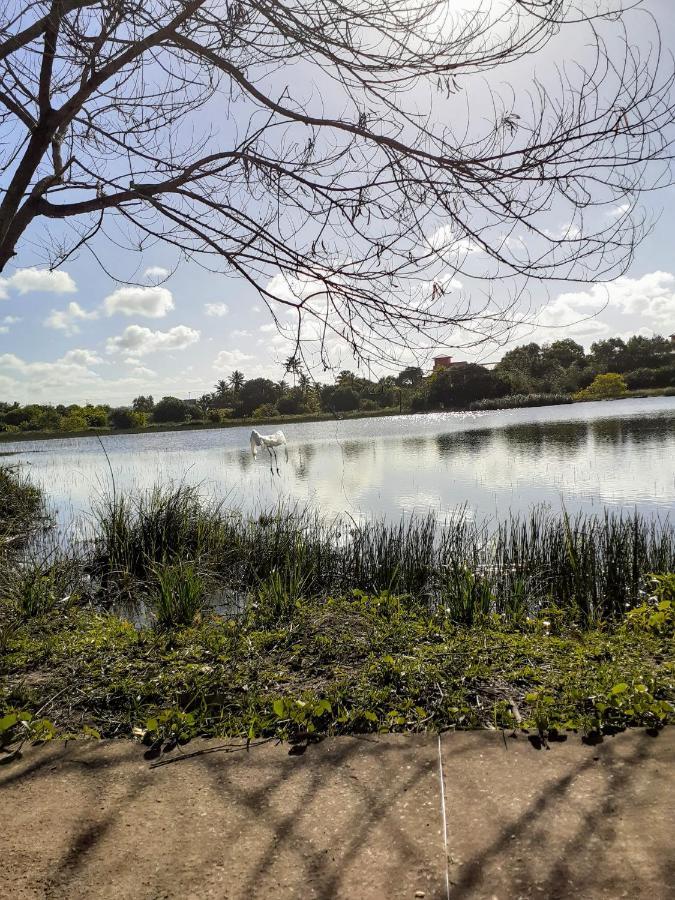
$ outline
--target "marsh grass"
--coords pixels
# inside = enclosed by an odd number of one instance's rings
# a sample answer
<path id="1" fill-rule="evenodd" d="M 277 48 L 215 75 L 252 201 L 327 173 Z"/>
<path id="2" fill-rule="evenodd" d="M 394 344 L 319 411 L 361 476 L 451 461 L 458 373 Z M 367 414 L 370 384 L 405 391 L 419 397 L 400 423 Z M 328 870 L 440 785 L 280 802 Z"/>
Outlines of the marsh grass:
<path id="1" fill-rule="evenodd" d="M 255 603 L 267 622 L 286 619 L 298 599 L 348 596 L 354 591 L 398 596 L 410 609 L 445 615 L 450 621 L 467 626 L 493 614 L 516 625 L 544 610 L 585 626 L 622 618 L 627 610 L 639 604 L 645 575 L 675 570 L 675 530 L 670 522 L 605 511 L 601 516 L 556 514 L 540 507 L 497 523 L 476 523 L 464 511 L 443 523 L 432 516 L 413 517 L 397 522 L 340 518 L 327 521 L 307 509 L 285 506 L 248 515 L 202 498 L 195 486 L 169 484 L 141 493 L 104 496 L 98 503 L 87 540 L 76 547 L 74 542 L 42 554 L 26 552 L 1 566 L 0 586 L 24 617 L 38 615 L 66 597 L 85 598 L 107 610 L 124 601 L 143 605 L 162 627 L 189 622 L 203 605 L 218 606 L 220 598 L 236 598 L 235 608 L 244 613 L 247 603 Z M 18 508 L 42 515 L 41 496 L 14 473 L 8 491 Z"/>
<path id="2" fill-rule="evenodd" d="M 473 411 L 489 411 L 518 408 L 571 404 L 573 400 L 572 395 L 561 393 L 533 393 L 529 394 L 522 394 L 510 395 L 499 398 L 488 398 L 471 403 L 469 409 Z"/>
<path id="3" fill-rule="evenodd" d="M 180 561 L 172 564 L 156 566 L 153 572 L 154 577 L 149 596 L 149 604 L 153 612 L 158 626 L 165 629 L 170 629 L 193 624 L 198 614 L 203 608 L 206 598 L 206 583 L 193 564 Z"/>
<path id="4" fill-rule="evenodd" d="M 45 546 L 38 546 L 21 558 L 12 560 L 8 565 L 0 565 L 0 592 L 6 604 L 10 605 L 22 621 L 45 615 L 60 609 L 79 604 L 85 600 L 87 592 L 87 581 L 82 569 L 80 560 L 54 547 L 47 553 Z"/>
<path id="5" fill-rule="evenodd" d="M 467 625 L 492 612 L 516 623 L 546 607 L 561 610 L 567 618 L 585 624 L 620 618 L 637 600 L 646 573 L 667 572 L 675 568 L 675 532 L 669 522 L 606 512 L 599 516 L 556 514 L 535 507 L 528 516 L 514 516 L 495 525 L 474 522 L 464 514 L 442 523 L 432 516 L 412 518 L 396 523 L 337 519 L 327 522 L 307 510 L 284 507 L 250 516 L 201 499 L 194 487 L 170 486 L 133 497 L 108 498 L 98 506 L 90 567 L 102 587 L 102 597 L 140 596 L 155 579 L 157 568 L 191 564 L 212 583 L 239 595 L 254 596 L 269 609 L 269 616 L 286 616 L 289 605 L 301 597 L 338 596 L 359 590 L 375 594 L 385 591 L 405 598 L 408 605 L 432 611 L 443 609 L 452 620 Z"/>
<path id="6" fill-rule="evenodd" d="M 0 551 L 7 549 L 15 549 L 25 544 L 45 523 L 47 517 L 43 495 L 15 466 L 0 465 Z"/>
<path id="7" fill-rule="evenodd" d="M 215 557 L 224 536 L 224 526 L 219 505 L 209 505 L 201 500 L 196 487 L 180 485 L 163 489 L 157 486 L 149 492 L 119 496 L 114 493 L 104 496 L 94 508 L 94 532 L 92 542 L 91 571 L 107 585 L 115 585 L 119 588 L 150 579 L 157 564 L 169 564 L 175 561 L 197 561 L 204 557 Z"/>

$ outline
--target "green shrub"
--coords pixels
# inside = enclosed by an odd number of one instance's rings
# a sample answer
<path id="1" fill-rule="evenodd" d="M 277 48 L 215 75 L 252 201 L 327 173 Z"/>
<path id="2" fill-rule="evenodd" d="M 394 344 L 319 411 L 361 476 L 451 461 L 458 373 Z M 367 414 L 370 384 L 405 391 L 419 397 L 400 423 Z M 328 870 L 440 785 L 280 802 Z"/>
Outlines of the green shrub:
<path id="1" fill-rule="evenodd" d="M 144 427 L 147 422 L 147 414 L 139 411 L 134 411 L 128 408 L 120 407 L 111 410 L 108 417 L 112 427 L 120 429 L 126 429 Z"/>
<path id="2" fill-rule="evenodd" d="M 646 602 L 628 612 L 626 618 L 626 626 L 631 629 L 643 631 L 649 631 L 663 635 L 675 635 L 675 572 L 657 575 L 650 575 L 647 580 L 647 586 L 652 591 Z"/>
<path id="3" fill-rule="evenodd" d="M 278 416 L 279 412 L 276 406 L 272 403 L 264 403 L 254 410 L 252 415 L 254 419 L 272 418 Z"/>
<path id="4" fill-rule="evenodd" d="M 597 375 L 591 384 L 586 388 L 574 394 L 574 400 L 590 400 L 613 399 L 617 398 L 625 394 L 628 389 L 625 378 L 621 374 L 610 372 Z"/>
<path id="5" fill-rule="evenodd" d="M 161 423 L 180 423 L 189 420 L 191 412 L 190 406 L 183 401 L 175 397 L 170 396 L 166 396 L 156 403 L 152 411 L 152 418 L 154 422 Z"/>

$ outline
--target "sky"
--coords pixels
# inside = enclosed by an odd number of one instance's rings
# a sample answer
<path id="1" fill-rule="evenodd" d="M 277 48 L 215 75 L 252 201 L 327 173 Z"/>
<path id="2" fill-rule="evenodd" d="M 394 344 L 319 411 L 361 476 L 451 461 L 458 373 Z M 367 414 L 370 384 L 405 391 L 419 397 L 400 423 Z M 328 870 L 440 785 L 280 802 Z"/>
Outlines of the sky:
<path id="1" fill-rule="evenodd" d="M 170 250 L 158 244 L 143 254 L 136 286 L 120 284 L 102 270 L 90 253 L 83 252 L 52 273 L 44 268 L 44 255 L 34 241 L 27 241 L 9 268 L 0 277 L 0 400 L 26 402 L 102 402 L 125 405 L 138 395 L 198 397 L 237 368 L 249 378 L 261 376 L 279 380 L 284 376 L 283 361 L 293 349 L 252 287 L 240 278 L 208 272 L 189 260 L 176 267 Z M 638 249 L 628 274 L 612 283 L 595 285 L 530 284 L 532 302 L 539 310 L 528 327 L 518 327 L 507 347 L 486 346 L 476 355 L 448 346 L 455 358 L 473 358 L 494 363 L 508 347 L 528 340 L 546 342 L 570 336 L 586 347 L 596 340 L 615 335 L 675 333 L 675 188 L 668 188 L 648 198 L 647 213 L 659 216 L 654 229 Z M 667 0 L 652 0 L 648 5 L 659 21 L 666 46 L 675 46 L 675 14 Z M 335 344 L 333 357 L 334 369 L 358 369 L 347 348 Z M 568 225 L 551 212 L 550 230 L 564 230 Z M 420 362 L 424 367 L 429 360 L 402 355 L 401 364 Z M 315 376 L 326 381 L 332 374 L 316 371 Z M 473 286 L 465 281 L 457 290 L 471 291 Z M 609 210 L 606 215 L 620 215 L 621 209 Z M 389 373 L 375 368 L 372 375 Z"/>

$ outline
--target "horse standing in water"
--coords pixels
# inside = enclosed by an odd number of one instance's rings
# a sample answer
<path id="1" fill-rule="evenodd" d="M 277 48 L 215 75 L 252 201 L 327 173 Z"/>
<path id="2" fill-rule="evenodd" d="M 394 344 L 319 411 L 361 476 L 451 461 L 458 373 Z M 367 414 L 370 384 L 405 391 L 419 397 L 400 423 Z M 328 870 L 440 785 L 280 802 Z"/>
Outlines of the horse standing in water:
<path id="1" fill-rule="evenodd" d="M 277 474 L 279 474 L 277 453 L 276 452 L 276 447 L 283 446 L 285 450 L 286 461 L 288 462 L 288 452 L 286 438 L 282 431 L 278 431 L 271 435 L 261 435 L 255 429 L 251 431 L 250 440 L 251 452 L 255 460 L 259 447 L 266 447 L 270 455 L 270 471 L 273 473 L 272 459 L 274 459 Z"/>

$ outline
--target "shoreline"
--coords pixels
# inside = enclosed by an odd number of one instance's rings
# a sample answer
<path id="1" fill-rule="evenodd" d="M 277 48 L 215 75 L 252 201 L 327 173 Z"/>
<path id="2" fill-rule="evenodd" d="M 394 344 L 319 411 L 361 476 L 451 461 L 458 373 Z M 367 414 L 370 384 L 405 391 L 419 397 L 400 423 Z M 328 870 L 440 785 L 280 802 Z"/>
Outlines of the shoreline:
<path id="1" fill-rule="evenodd" d="M 347 420 L 414 415 L 430 415 L 446 412 L 500 412 L 509 409 L 519 409 L 524 408 L 537 409 L 560 405 L 574 406 L 578 403 L 600 403 L 631 399 L 647 399 L 668 396 L 667 389 L 634 390 L 619 397 L 594 400 L 574 400 L 566 404 L 543 404 L 539 406 L 523 407 L 517 406 L 500 409 L 475 411 L 465 407 L 454 407 L 441 410 L 431 410 L 419 411 L 389 407 L 378 410 L 358 410 L 339 414 L 327 413 L 318 413 L 267 417 L 255 419 L 251 417 L 227 420 L 218 423 L 206 422 L 168 423 L 126 429 L 119 429 L 108 427 L 69 432 L 48 431 L 0 432 L 0 445 L 35 441 L 66 440 L 75 438 L 170 432 L 180 432 L 196 430 L 214 430 L 231 428 Z M 0 450 L 0 455 L 11 455 L 12 451 L 4 453 Z"/>

